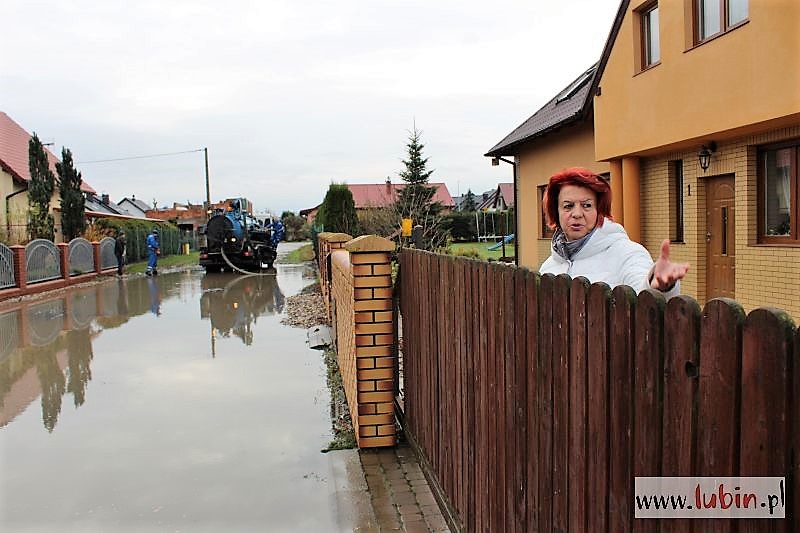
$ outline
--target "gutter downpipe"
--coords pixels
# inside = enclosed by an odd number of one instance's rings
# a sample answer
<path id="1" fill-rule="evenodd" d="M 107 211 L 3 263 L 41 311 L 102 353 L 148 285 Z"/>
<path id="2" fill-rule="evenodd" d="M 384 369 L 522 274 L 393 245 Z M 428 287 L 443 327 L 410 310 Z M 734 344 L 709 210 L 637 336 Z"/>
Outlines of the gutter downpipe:
<path id="1" fill-rule="evenodd" d="M 26 181 L 24 188 L 9 195 L 5 196 L 5 206 L 6 222 L 7 230 L 10 236 L 11 229 L 10 218 L 10 199 L 15 196 L 24 192 L 28 192 L 28 184 Z"/>
<path id="2" fill-rule="evenodd" d="M 520 238 L 517 234 L 519 232 L 519 212 L 517 200 L 518 192 L 517 167 L 516 156 L 514 162 L 501 156 L 494 156 L 493 159 L 505 162 L 511 165 L 513 170 L 514 205 L 515 215 L 514 219 L 515 223 L 515 237 L 514 262 L 515 266 L 519 266 L 518 256 L 519 257 Z M 505 238 L 504 234 L 503 238 Z"/>

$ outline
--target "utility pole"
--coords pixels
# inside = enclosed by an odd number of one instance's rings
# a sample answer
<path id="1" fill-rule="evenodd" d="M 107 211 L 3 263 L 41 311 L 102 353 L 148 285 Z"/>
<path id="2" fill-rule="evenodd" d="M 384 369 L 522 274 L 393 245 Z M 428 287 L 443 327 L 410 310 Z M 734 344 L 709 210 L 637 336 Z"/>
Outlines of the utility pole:
<path id="1" fill-rule="evenodd" d="M 207 213 L 211 209 L 210 192 L 209 170 L 208 163 L 208 156 L 207 147 L 203 148 L 205 160 L 205 174 L 206 196 L 206 209 Z"/>

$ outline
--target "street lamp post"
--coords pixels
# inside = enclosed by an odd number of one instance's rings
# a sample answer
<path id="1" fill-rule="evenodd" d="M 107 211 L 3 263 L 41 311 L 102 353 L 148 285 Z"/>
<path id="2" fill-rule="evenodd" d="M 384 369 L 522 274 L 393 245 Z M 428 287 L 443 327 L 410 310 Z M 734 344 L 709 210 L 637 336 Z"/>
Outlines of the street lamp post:
<path id="1" fill-rule="evenodd" d="M 208 154 L 207 147 L 203 147 L 205 162 L 205 175 L 206 197 L 206 211 L 207 215 L 211 207 L 210 196 L 210 182 L 209 177 Z"/>

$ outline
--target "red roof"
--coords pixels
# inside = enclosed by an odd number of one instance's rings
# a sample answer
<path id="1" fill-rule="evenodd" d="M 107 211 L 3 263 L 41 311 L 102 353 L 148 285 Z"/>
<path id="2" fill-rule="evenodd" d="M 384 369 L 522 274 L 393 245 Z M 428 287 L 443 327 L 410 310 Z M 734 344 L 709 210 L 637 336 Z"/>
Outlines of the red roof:
<path id="1" fill-rule="evenodd" d="M 30 181 L 28 146 L 31 135 L 15 122 L 5 113 L 0 111 L 0 167 L 18 181 L 26 182 Z M 49 161 L 51 170 L 57 177 L 56 164 L 60 160 L 45 147 L 45 151 Z M 97 192 L 84 180 L 81 185 L 81 191 L 93 193 Z"/>
<path id="2" fill-rule="evenodd" d="M 405 187 L 405 183 L 383 183 L 381 184 L 347 184 L 348 187 L 352 194 L 356 210 L 359 209 L 374 207 L 382 207 L 395 203 L 397 191 Z M 433 197 L 433 201 L 441 203 L 445 208 L 454 208 L 455 204 L 445 183 L 429 183 L 428 186 L 436 188 L 436 192 Z"/>
<path id="3" fill-rule="evenodd" d="M 500 192 L 507 207 L 514 207 L 514 183 L 499 183 Z"/>

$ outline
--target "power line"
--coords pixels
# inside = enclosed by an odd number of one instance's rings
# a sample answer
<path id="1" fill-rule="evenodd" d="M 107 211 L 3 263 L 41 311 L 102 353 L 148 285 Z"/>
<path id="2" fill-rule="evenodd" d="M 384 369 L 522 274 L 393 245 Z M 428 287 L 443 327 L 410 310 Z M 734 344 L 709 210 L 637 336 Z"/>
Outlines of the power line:
<path id="1" fill-rule="evenodd" d="M 76 164 L 87 164 L 100 163 L 120 161 L 140 159 L 162 157 L 176 155 L 199 152 L 204 151 L 204 148 L 199 149 L 177 152 L 156 154 L 136 156 L 108 159 L 77 162 Z"/>

